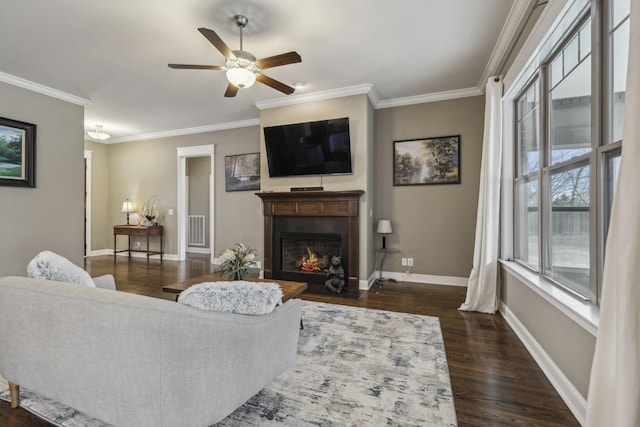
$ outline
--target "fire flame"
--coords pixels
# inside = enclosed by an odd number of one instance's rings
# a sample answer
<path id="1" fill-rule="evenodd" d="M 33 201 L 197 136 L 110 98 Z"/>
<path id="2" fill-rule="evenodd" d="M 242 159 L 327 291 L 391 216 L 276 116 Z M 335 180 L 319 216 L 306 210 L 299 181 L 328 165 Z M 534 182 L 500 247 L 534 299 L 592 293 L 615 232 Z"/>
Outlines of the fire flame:
<path id="1" fill-rule="evenodd" d="M 303 256 L 299 261 L 299 266 L 301 270 L 308 272 L 321 272 L 326 265 L 326 257 L 320 258 L 312 251 L 310 247 L 307 246 L 306 250 L 307 252 L 307 256 Z"/>

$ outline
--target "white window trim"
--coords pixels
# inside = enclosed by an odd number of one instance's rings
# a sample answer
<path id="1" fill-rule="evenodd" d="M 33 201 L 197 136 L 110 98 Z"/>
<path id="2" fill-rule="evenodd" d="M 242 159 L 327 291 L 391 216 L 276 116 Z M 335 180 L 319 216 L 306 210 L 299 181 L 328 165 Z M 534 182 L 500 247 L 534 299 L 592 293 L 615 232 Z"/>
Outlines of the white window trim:
<path id="1" fill-rule="evenodd" d="M 597 334 L 599 323 L 599 309 L 588 302 L 580 299 L 572 295 L 558 287 L 542 276 L 527 269 L 516 262 L 511 260 L 499 259 L 500 262 L 506 270 L 529 288 L 548 302 L 562 313 L 571 319 L 595 337 Z"/>

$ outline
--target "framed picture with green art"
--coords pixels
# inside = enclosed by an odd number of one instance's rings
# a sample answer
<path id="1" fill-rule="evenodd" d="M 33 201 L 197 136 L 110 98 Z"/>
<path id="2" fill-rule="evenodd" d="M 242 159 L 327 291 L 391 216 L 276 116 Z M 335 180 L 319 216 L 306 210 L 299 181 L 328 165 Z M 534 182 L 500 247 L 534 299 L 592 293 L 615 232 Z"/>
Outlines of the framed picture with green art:
<path id="1" fill-rule="evenodd" d="M 0 185 L 7 186 L 35 187 L 35 149 L 36 125 L 0 117 Z"/>
<path id="2" fill-rule="evenodd" d="M 394 141 L 393 186 L 446 184 L 460 184 L 460 135 L 429 138 Z"/>
<path id="3" fill-rule="evenodd" d="M 225 156 L 225 189 L 227 192 L 256 190 L 260 190 L 260 153 L 244 154 Z"/>

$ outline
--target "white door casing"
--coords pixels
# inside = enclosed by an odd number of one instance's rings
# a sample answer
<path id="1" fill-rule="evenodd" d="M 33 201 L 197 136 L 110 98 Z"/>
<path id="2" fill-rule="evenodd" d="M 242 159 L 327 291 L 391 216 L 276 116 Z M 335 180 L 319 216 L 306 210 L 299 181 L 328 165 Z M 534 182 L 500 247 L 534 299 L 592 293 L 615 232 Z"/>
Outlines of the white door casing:
<path id="1" fill-rule="evenodd" d="M 211 167 L 209 179 L 209 217 L 210 219 L 209 234 L 211 262 L 215 256 L 214 241 L 215 230 L 214 209 L 214 179 L 215 163 L 214 159 L 215 151 L 215 144 L 189 147 L 177 147 L 177 226 L 178 260 L 186 260 L 187 237 L 188 199 L 188 185 L 186 173 L 186 159 L 194 157 L 204 157 L 209 156 Z"/>

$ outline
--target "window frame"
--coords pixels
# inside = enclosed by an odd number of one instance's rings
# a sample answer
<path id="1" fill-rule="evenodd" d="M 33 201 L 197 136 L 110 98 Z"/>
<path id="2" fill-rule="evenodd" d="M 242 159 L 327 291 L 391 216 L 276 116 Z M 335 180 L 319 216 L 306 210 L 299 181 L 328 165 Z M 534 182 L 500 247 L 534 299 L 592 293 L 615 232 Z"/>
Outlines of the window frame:
<path id="1" fill-rule="evenodd" d="M 538 95 L 536 109 L 537 120 L 536 121 L 538 127 L 537 134 L 537 144 L 539 160 L 538 169 L 533 172 L 528 169 L 526 174 L 522 174 L 521 161 L 522 157 L 520 139 L 518 130 L 519 121 L 519 110 L 518 106 L 520 101 L 533 86 L 540 83 L 540 76 L 536 72 L 527 82 L 514 100 L 514 116 L 515 120 L 514 133 L 515 148 L 514 152 L 515 158 L 515 164 L 514 191 L 513 195 L 514 205 L 514 214 L 519 198 L 517 193 L 518 184 L 522 183 L 525 185 L 532 181 L 537 181 L 538 185 L 538 219 L 537 235 L 538 241 L 537 250 L 538 268 L 535 268 L 526 262 L 517 258 L 518 247 L 520 242 L 518 240 L 518 221 L 514 218 L 513 224 L 514 246 L 514 260 L 527 269 L 537 274 L 541 271 L 540 266 L 540 262 L 542 254 L 541 249 L 541 235 L 542 231 L 540 223 L 540 219 L 542 214 L 540 177 L 543 157 L 540 128 L 543 119 L 540 108 L 540 87 L 538 87 Z M 528 210 L 528 206 L 523 207 Z M 526 238 L 529 238 L 528 232 Z"/>
<path id="2" fill-rule="evenodd" d="M 572 4 L 562 23 L 554 28 L 540 45 L 538 52 L 538 64 L 530 64 L 522 72 L 528 72 L 526 79 L 513 83 L 517 88 L 510 100 L 513 111 L 510 125 L 513 130 L 513 161 L 511 193 L 513 219 L 511 223 L 511 259 L 527 270 L 595 308 L 599 307 L 604 260 L 605 245 L 612 194 L 610 188 L 611 173 L 608 161 L 621 153 L 622 140 L 613 141 L 614 68 L 613 47 L 615 31 L 629 20 L 629 14 L 614 26 L 611 22 L 613 0 L 589 0 Z M 574 39 L 589 19 L 591 27 L 590 39 L 591 71 L 590 132 L 591 152 L 551 165 L 551 99 L 549 89 L 551 74 L 550 65 Z M 589 167 L 589 270 L 589 295 L 584 295 L 570 288 L 549 274 L 551 268 L 551 210 L 550 180 L 553 174 L 579 167 L 580 164 Z M 529 238 L 528 230 L 525 236 L 521 236 L 518 228 L 522 221 L 517 215 L 522 208 L 518 188 L 532 179 L 538 179 L 538 269 L 534 268 L 519 257 L 522 238 Z M 521 170 L 521 149 L 519 103 L 535 83 L 538 91 L 537 106 L 538 110 L 537 131 L 540 164 L 537 171 L 523 174 Z"/>

